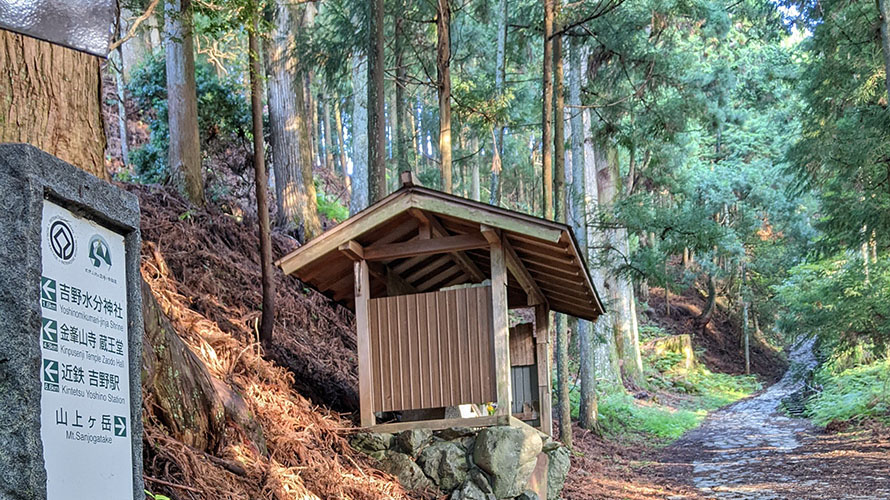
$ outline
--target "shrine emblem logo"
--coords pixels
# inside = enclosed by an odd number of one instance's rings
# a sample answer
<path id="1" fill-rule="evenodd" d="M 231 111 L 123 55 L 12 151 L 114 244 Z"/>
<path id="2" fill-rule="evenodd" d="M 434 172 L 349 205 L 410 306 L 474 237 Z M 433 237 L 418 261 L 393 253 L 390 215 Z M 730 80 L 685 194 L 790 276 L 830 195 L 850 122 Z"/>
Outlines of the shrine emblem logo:
<path id="1" fill-rule="evenodd" d="M 108 243 L 101 235 L 95 234 L 91 239 L 89 245 L 89 259 L 94 267 L 107 270 L 111 268 L 112 264 L 112 258 Z"/>

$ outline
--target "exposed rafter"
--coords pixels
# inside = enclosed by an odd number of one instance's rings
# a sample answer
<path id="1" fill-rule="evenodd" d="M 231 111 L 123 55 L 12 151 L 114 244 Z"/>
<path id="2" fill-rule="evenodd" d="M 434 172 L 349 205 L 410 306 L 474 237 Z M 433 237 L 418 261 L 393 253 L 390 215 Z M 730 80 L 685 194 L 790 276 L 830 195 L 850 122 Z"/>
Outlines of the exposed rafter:
<path id="1" fill-rule="evenodd" d="M 425 223 L 435 237 L 439 237 L 450 236 L 450 234 L 434 214 L 428 214 L 417 208 L 411 208 L 408 212 L 417 219 L 422 227 Z M 486 276 L 471 259 L 461 252 L 454 252 L 450 254 L 453 259 L 463 270 L 468 275 L 476 282 L 481 282 L 485 280 Z"/>
<path id="2" fill-rule="evenodd" d="M 488 246 L 488 242 L 479 232 L 461 235 L 442 237 L 427 240 L 417 239 L 401 243 L 395 243 L 366 248 L 364 254 L 364 258 L 371 261 L 392 260 L 410 257 L 443 253 L 449 253 L 478 248 L 484 248 Z"/>
<path id="3" fill-rule="evenodd" d="M 500 243 L 503 246 L 505 255 L 507 268 L 510 273 L 528 295 L 529 305 L 547 304 L 547 300 L 535 280 L 522 263 L 512 246 L 507 239 L 503 237 L 500 231 L 494 228 L 484 225 L 480 228 L 484 237 L 492 244 Z"/>

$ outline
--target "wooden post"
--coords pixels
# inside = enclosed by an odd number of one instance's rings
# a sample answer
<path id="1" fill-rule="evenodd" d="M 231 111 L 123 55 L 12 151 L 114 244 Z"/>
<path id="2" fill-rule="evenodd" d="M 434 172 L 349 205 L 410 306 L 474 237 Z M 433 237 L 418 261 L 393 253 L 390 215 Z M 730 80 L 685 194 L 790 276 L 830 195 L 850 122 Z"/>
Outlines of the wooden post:
<path id="1" fill-rule="evenodd" d="M 499 237 L 490 244 L 492 304 L 492 319 L 494 348 L 495 376 L 498 408 L 496 415 L 510 417 L 512 408 L 511 368 L 509 346 L 509 324 L 507 312 L 507 275 L 506 258 L 503 246 Z"/>
<path id="2" fill-rule="evenodd" d="M 551 368 L 550 349 L 550 330 L 549 326 L 550 320 L 549 309 L 546 304 L 537 304 L 535 308 L 535 328 L 539 393 L 539 406 L 541 431 L 551 436 L 553 435 L 552 410 Z"/>
<path id="3" fill-rule="evenodd" d="M 371 349 L 370 341 L 369 308 L 370 291 L 368 263 L 363 259 L 354 262 L 355 315 L 358 353 L 358 365 L 360 408 L 360 422 L 362 427 L 370 427 L 376 424 L 374 413 L 372 394 Z"/>

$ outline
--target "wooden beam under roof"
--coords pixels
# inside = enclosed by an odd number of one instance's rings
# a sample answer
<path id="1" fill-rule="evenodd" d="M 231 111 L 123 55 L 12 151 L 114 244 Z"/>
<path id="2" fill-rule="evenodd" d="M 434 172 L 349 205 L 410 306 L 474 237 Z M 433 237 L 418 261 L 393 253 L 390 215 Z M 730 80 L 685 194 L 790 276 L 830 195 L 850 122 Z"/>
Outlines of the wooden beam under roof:
<path id="1" fill-rule="evenodd" d="M 377 262 L 368 262 L 368 273 L 387 285 L 387 290 L 394 290 L 398 293 L 416 293 L 416 288 L 403 278 L 396 272 L 384 264 Z M 354 262 L 365 260 L 365 248 L 360 244 L 354 240 L 350 240 L 339 247 L 341 252 Z M 346 275 L 334 286 L 339 285 L 343 286 L 350 276 Z"/>
<path id="2" fill-rule="evenodd" d="M 517 212 L 513 212 L 489 205 L 464 199 L 455 199 L 456 197 L 430 189 L 415 187 L 412 191 L 412 198 L 411 205 L 429 212 L 444 214 L 452 217 L 469 220 L 479 224 L 484 224 L 504 230 L 527 234 L 533 234 L 540 239 L 553 243 L 559 242 L 563 230 L 560 224 Z"/>
<path id="3" fill-rule="evenodd" d="M 408 212 L 417 219 L 421 225 L 426 224 L 432 234 L 438 237 L 450 236 L 451 234 L 442 224 L 436 216 L 432 214 L 428 214 L 417 208 L 411 208 Z M 457 264 L 463 268 L 464 272 L 476 282 L 481 282 L 485 280 L 485 275 L 471 259 L 462 252 L 454 252 L 449 254 Z"/>
<path id="4" fill-rule="evenodd" d="M 461 277 L 466 276 L 459 267 L 453 267 L 449 266 L 433 276 L 427 279 L 416 287 L 422 292 L 431 290 L 436 285 L 440 285 L 446 280 L 455 276 Z"/>
<path id="5" fill-rule="evenodd" d="M 502 238 L 500 231 L 485 225 L 481 225 L 481 232 L 491 244 L 502 244 L 506 260 L 507 267 L 511 274 L 527 294 L 529 299 L 529 305 L 547 304 L 547 300 L 535 280 L 529 273 L 506 238 Z"/>
<path id="6" fill-rule="evenodd" d="M 337 249 L 338 245 L 338 240 L 335 236 L 340 234 L 347 235 L 346 238 L 350 239 L 376 227 L 409 208 L 410 196 L 408 191 L 397 191 L 370 209 L 365 214 L 350 218 L 275 262 L 285 274 L 291 274 L 310 263 Z"/>
<path id="7" fill-rule="evenodd" d="M 451 260 L 451 257 L 446 255 L 438 258 L 407 275 L 406 280 L 410 282 L 414 282 L 428 275 L 432 272 L 440 268 Z"/>
<path id="8" fill-rule="evenodd" d="M 364 258 L 368 260 L 392 260 L 423 255 L 428 255 L 440 253 L 450 253 L 470 249 L 487 247 L 489 243 L 482 234 L 476 233 L 436 238 L 427 240 L 417 239 L 402 243 L 396 243 L 365 248 Z"/>

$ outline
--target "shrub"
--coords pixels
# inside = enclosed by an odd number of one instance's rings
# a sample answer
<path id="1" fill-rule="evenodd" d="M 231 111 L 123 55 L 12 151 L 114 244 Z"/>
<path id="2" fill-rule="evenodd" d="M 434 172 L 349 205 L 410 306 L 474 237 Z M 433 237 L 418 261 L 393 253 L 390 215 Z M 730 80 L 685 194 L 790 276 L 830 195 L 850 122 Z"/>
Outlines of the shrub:
<path id="1" fill-rule="evenodd" d="M 882 361 L 835 371 L 833 362 L 826 363 L 818 370 L 814 380 L 815 384 L 822 387 L 821 391 L 810 397 L 806 404 L 807 413 L 817 425 L 825 426 L 832 422 L 857 422 L 870 418 L 876 418 L 890 423 L 890 361 Z"/>
<path id="2" fill-rule="evenodd" d="M 145 59 L 132 73 L 128 89 L 148 124 L 151 136 L 149 142 L 131 153 L 130 159 L 134 166 L 137 180 L 152 183 L 163 182 L 170 176 L 167 161 L 169 142 L 168 112 L 165 61 L 161 53 L 156 53 Z M 198 124 L 202 150 L 211 149 L 214 142 L 230 143 L 239 142 L 248 148 L 251 138 L 251 124 L 250 107 L 238 84 L 232 79 L 219 78 L 211 66 L 205 63 L 196 62 L 196 73 Z"/>

